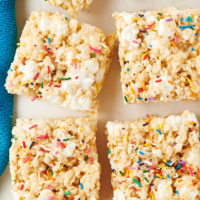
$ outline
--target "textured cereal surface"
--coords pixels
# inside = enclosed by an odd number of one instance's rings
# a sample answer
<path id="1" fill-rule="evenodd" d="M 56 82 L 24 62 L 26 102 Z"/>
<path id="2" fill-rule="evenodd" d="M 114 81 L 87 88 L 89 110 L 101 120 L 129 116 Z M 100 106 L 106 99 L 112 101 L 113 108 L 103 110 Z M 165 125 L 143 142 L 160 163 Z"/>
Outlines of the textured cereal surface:
<path id="1" fill-rule="evenodd" d="M 6 82 L 6 88 L 9 93 L 21 95 L 29 97 L 33 100 L 38 99 L 56 103 L 66 108 L 75 110 L 90 111 L 96 106 L 96 98 L 102 87 L 105 76 L 105 74 L 108 70 L 111 59 L 111 51 L 114 46 L 115 40 L 115 35 L 113 34 L 107 37 L 105 35 L 101 29 L 87 24 L 79 24 L 75 19 L 69 20 L 63 15 L 46 12 L 33 12 L 26 24 L 21 37 L 19 46 L 16 52 L 15 58 L 8 73 L 8 76 Z"/>
<path id="2" fill-rule="evenodd" d="M 189 9 L 181 10 L 174 8 L 169 8 L 152 11 L 142 11 L 134 13 L 120 12 L 122 13 L 117 12 L 113 15 L 116 20 L 117 33 L 119 41 L 119 52 L 121 67 L 121 77 L 122 87 L 125 103 L 131 103 L 153 101 L 161 101 L 194 100 L 200 98 L 200 54 L 199 50 L 200 46 L 199 33 L 200 13 L 200 9 Z"/>
<path id="3" fill-rule="evenodd" d="M 99 191 L 100 185 L 99 181 L 100 177 L 100 166 L 98 162 L 98 157 L 96 149 L 96 138 L 95 134 L 96 130 L 96 120 L 89 118 L 80 118 L 76 119 L 70 118 L 64 119 L 44 119 L 38 120 L 22 119 L 18 119 L 16 125 L 13 129 L 13 133 L 12 146 L 10 150 L 10 168 L 12 179 L 12 186 L 17 200 L 66 200 L 95 200 L 99 199 Z"/>
<path id="4" fill-rule="evenodd" d="M 67 10 L 72 14 L 74 15 L 75 14 L 83 8 L 87 8 L 92 2 L 94 0 L 48 0 L 49 3 L 55 6 L 57 6 L 62 7 L 62 8 Z"/>
<path id="5" fill-rule="evenodd" d="M 116 121 L 107 123 L 108 148 L 109 148 L 108 154 L 112 169 L 112 183 L 114 192 L 114 196 L 113 200 L 200 200 L 200 173 L 199 169 L 200 165 L 200 157 L 199 124 L 194 114 L 186 111 L 180 115 L 172 115 L 164 117 L 149 116 L 145 119 L 139 119 L 135 121 L 123 122 Z"/>

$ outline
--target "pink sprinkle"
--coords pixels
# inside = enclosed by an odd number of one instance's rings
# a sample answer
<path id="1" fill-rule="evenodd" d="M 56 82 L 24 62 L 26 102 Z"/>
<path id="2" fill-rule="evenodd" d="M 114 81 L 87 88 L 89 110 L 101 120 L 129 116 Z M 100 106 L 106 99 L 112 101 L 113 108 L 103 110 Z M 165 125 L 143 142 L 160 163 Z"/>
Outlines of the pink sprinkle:
<path id="1" fill-rule="evenodd" d="M 118 181 L 118 184 L 122 184 L 122 182 L 120 181 Z"/>
<path id="2" fill-rule="evenodd" d="M 132 42 L 136 44 L 138 44 L 138 41 L 134 40 Z"/>
<path id="3" fill-rule="evenodd" d="M 91 150 L 91 147 L 89 147 L 87 151 L 87 154 L 89 154 Z"/>
<path id="4" fill-rule="evenodd" d="M 37 99 L 37 94 L 35 97 L 32 97 L 34 98 L 30 100 L 33 101 Z"/>
<path id="5" fill-rule="evenodd" d="M 32 156 L 28 156 L 24 161 L 25 164 L 31 157 Z"/>
<path id="6" fill-rule="evenodd" d="M 94 162 L 94 161 L 93 157 L 91 157 L 89 158 L 90 162 Z"/>
<path id="7" fill-rule="evenodd" d="M 132 139 L 130 142 L 132 145 L 134 143 Z"/>
<path id="8" fill-rule="evenodd" d="M 23 190 L 24 189 L 24 185 L 22 184 L 20 188 L 20 190 Z"/>
<path id="9" fill-rule="evenodd" d="M 188 167 L 189 170 L 191 174 L 191 176 L 193 176 L 193 172 L 191 167 Z"/>
<path id="10" fill-rule="evenodd" d="M 48 134 L 47 133 L 44 135 L 42 135 L 38 137 L 35 138 L 37 139 L 47 139 L 48 138 Z"/>
<path id="11" fill-rule="evenodd" d="M 60 152 L 58 151 L 56 151 L 55 154 L 56 155 Z"/>
<path id="12" fill-rule="evenodd" d="M 149 170 L 156 169 L 156 166 L 151 166 L 150 165 Z"/>
<path id="13" fill-rule="evenodd" d="M 54 199 L 55 196 L 53 195 L 49 197 L 48 200 L 50 200 Z"/>
<path id="14" fill-rule="evenodd" d="M 187 170 L 187 168 L 184 162 L 183 164 L 182 164 L 185 170 Z"/>
<path id="15" fill-rule="evenodd" d="M 31 129 L 37 127 L 39 125 L 36 124 L 34 125 L 30 127 L 29 128 L 30 131 Z"/>
<path id="16" fill-rule="evenodd" d="M 50 185 L 45 188 L 47 189 L 51 189 L 49 190 L 53 189 L 53 186 Z"/>
<path id="17" fill-rule="evenodd" d="M 77 71 L 77 63 L 75 62 L 73 62 L 73 66 Z"/>
<path id="18" fill-rule="evenodd" d="M 160 79 L 158 80 L 154 81 L 157 83 L 163 81 Z"/>
<path id="19" fill-rule="evenodd" d="M 174 41 L 175 45 L 176 45 L 178 41 L 178 37 L 176 36 L 175 35 Z"/>
<path id="20" fill-rule="evenodd" d="M 128 169 L 133 171 L 135 169 L 129 166 L 125 167 L 128 168 Z"/>
<path id="21" fill-rule="evenodd" d="M 100 54 L 101 52 L 99 49 L 95 48 L 94 48 L 90 46 L 89 49 L 95 52 L 96 53 Z"/>

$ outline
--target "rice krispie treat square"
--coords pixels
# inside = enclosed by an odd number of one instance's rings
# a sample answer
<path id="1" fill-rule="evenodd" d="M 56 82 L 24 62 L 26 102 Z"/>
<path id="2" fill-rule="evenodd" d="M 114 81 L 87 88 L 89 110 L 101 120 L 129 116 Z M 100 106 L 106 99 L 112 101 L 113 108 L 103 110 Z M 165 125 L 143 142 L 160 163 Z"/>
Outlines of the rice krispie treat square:
<path id="1" fill-rule="evenodd" d="M 139 119 L 135 121 L 123 122 L 116 121 L 107 123 L 108 149 L 109 147 L 108 154 L 112 168 L 112 183 L 114 192 L 114 196 L 113 200 L 195 200 L 200 199 L 200 173 L 199 169 L 200 165 L 200 155 L 199 124 L 194 114 L 187 111 L 180 115 L 173 115 L 162 117 L 149 116 L 145 119 Z"/>
<path id="2" fill-rule="evenodd" d="M 70 14 L 74 15 L 75 14 L 79 11 L 84 8 L 88 8 L 90 4 L 91 4 L 93 0 L 48 0 L 49 3 L 55 6 L 57 6 L 62 7 L 62 8 L 67 10 Z"/>
<path id="3" fill-rule="evenodd" d="M 9 93 L 21 95 L 32 98 L 32 100 L 38 99 L 56 103 L 61 105 L 66 108 L 85 111 L 90 111 L 95 108 L 96 98 L 102 87 L 106 71 L 107 73 L 111 59 L 111 52 L 114 46 L 115 40 L 115 34 L 106 37 L 102 30 L 94 26 L 86 24 L 79 24 L 77 20 L 70 20 L 63 15 L 46 12 L 36 12 L 38 11 L 32 13 L 30 18 L 25 25 L 15 57 L 8 74 L 6 82 L 6 88 Z"/>
<path id="4" fill-rule="evenodd" d="M 12 179 L 13 192 L 18 200 L 72 200 L 95 200 L 99 199 L 99 191 L 100 185 L 99 181 L 100 177 L 100 166 L 98 162 L 98 157 L 96 147 L 96 139 L 95 135 L 96 129 L 96 120 L 89 118 L 80 118 L 76 119 L 72 118 L 66 118 L 64 119 L 43 119 L 39 120 L 23 119 L 18 119 L 16 125 L 13 129 L 13 133 L 12 146 L 10 150 L 10 168 Z"/>
<path id="5" fill-rule="evenodd" d="M 116 20 L 117 33 L 119 41 L 119 52 L 121 67 L 121 78 L 123 94 L 125 103 L 131 103 L 153 101 L 160 101 L 164 102 L 182 100 L 191 100 L 200 99 L 200 50 L 199 52 L 200 44 L 199 35 L 200 25 L 200 9 L 187 9 L 181 10 L 174 8 L 169 8 L 152 11 L 140 11 L 135 13 L 117 12 L 113 15 Z"/>

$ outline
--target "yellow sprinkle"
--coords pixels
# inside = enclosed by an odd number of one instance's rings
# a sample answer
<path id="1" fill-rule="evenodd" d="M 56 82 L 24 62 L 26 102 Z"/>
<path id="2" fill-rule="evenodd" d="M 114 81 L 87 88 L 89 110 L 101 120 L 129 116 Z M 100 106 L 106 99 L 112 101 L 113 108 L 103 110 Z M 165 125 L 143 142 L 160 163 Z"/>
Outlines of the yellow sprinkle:
<path id="1" fill-rule="evenodd" d="M 143 146 L 145 147 L 153 145 L 150 143 L 145 144 Z"/>
<path id="2" fill-rule="evenodd" d="M 41 52 L 41 56 L 40 54 L 42 60 L 43 58 L 44 60 L 44 52 Z"/>
<path id="3" fill-rule="evenodd" d="M 142 55 L 142 59 L 144 59 L 147 54 L 148 56 L 148 52 L 147 52 Z"/>
<path id="4" fill-rule="evenodd" d="M 170 188 L 171 186 L 172 185 L 168 185 L 167 188 Z"/>
<path id="5" fill-rule="evenodd" d="M 195 88 L 191 80 L 187 77 L 185 77 L 186 79 L 189 83 L 191 87 L 193 92 L 195 92 Z"/>
<path id="6" fill-rule="evenodd" d="M 128 136 L 126 134 L 124 137 L 124 142 L 127 143 L 128 143 Z"/>
<path id="7" fill-rule="evenodd" d="M 151 194 L 151 199 L 154 200 L 155 200 L 155 196 L 153 192 Z"/>
<path id="8" fill-rule="evenodd" d="M 165 159 L 163 159 L 163 162 L 167 163 L 167 160 Z"/>
<path id="9" fill-rule="evenodd" d="M 26 51 L 23 55 L 25 58 L 27 56 L 27 52 Z"/>
<path id="10" fill-rule="evenodd" d="M 63 126 L 61 126 L 60 129 L 65 129 L 65 127 Z"/>
<path id="11" fill-rule="evenodd" d="M 83 131 L 85 129 L 82 127 L 81 126 L 80 131 Z"/>
<path id="12" fill-rule="evenodd" d="M 162 178 L 162 176 L 161 175 L 157 173 L 156 176 L 160 178 Z"/>
<path id="13" fill-rule="evenodd" d="M 143 20 L 141 18 L 132 18 L 133 21 Z"/>
<path id="14" fill-rule="evenodd" d="M 133 88 L 130 88 L 131 91 L 134 96 L 135 94 L 135 92 Z"/>
<path id="15" fill-rule="evenodd" d="M 176 46 L 174 42 L 175 41 L 171 41 L 172 46 L 176 47 L 174 46 Z"/>
<path id="16" fill-rule="evenodd" d="M 19 154 L 20 157 L 22 153 L 21 152 L 17 153 Z"/>
<path id="17" fill-rule="evenodd" d="M 162 122 L 159 127 L 161 128 L 159 129 L 162 129 L 164 125 L 163 124 Z"/>
<path id="18" fill-rule="evenodd" d="M 132 175 L 133 173 L 130 169 L 129 171 L 129 175 Z"/>
<path id="19" fill-rule="evenodd" d="M 22 85 L 25 85 L 31 83 L 30 81 L 25 81 L 27 82 L 23 82 Z"/>
<path id="20" fill-rule="evenodd" d="M 146 88 L 145 83 L 146 82 L 142 82 L 142 86 L 144 90 Z"/>
<path id="21" fill-rule="evenodd" d="M 66 95 L 68 95 L 68 93 L 66 92 L 63 93 Z"/>

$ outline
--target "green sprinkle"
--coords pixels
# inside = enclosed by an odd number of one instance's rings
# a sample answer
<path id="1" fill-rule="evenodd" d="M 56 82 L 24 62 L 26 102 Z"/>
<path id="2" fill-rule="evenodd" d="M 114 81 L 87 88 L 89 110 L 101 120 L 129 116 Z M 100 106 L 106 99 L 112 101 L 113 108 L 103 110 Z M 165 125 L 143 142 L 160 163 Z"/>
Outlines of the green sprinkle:
<path id="1" fill-rule="evenodd" d="M 142 185 L 140 182 L 135 179 L 132 179 L 132 181 L 136 183 L 140 188 Z"/>
<path id="2" fill-rule="evenodd" d="M 125 101 L 128 102 L 128 100 L 126 96 L 124 96 Z"/>
<path id="3" fill-rule="evenodd" d="M 163 14 L 162 13 L 158 13 L 158 15 L 162 16 Z"/>
<path id="4" fill-rule="evenodd" d="M 68 17 L 65 17 L 65 20 L 68 20 Z"/>
<path id="5" fill-rule="evenodd" d="M 89 158 L 88 155 L 85 159 L 86 162 Z"/>
<path id="6" fill-rule="evenodd" d="M 69 192 L 65 192 L 64 195 L 69 195 L 71 193 Z"/>
<path id="7" fill-rule="evenodd" d="M 143 173 L 145 173 L 149 172 L 149 170 L 144 170 Z"/>
<path id="8" fill-rule="evenodd" d="M 122 176 L 125 174 L 121 171 L 119 171 Z"/>
<path id="9" fill-rule="evenodd" d="M 43 81 L 41 84 L 41 88 L 43 88 Z"/>
<path id="10" fill-rule="evenodd" d="M 71 77 L 67 77 L 69 78 L 60 78 L 61 81 L 70 80 L 71 80 Z"/>
<path id="11" fill-rule="evenodd" d="M 157 20 L 160 21 L 160 19 L 157 15 Z"/>
<path id="12" fill-rule="evenodd" d="M 71 139 L 69 138 L 65 138 L 67 139 L 63 139 L 63 141 L 67 141 Z"/>
<path id="13" fill-rule="evenodd" d="M 50 170 L 50 173 L 52 177 L 53 175 L 53 170 Z"/>
<path id="14" fill-rule="evenodd" d="M 110 151 L 112 150 L 108 149 L 108 155 L 112 152 Z"/>
<path id="15" fill-rule="evenodd" d="M 17 137 L 14 136 L 14 140 L 17 140 Z"/>
<path id="16" fill-rule="evenodd" d="M 93 58 L 97 57 L 96 56 L 96 54 L 94 53 L 92 53 Z"/>
<path id="17" fill-rule="evenodd" d="M 149 180 L 145 177 L 144 179 L 149 183 Z"/>

